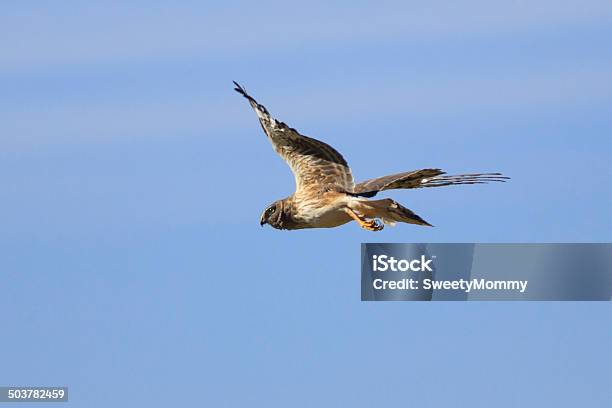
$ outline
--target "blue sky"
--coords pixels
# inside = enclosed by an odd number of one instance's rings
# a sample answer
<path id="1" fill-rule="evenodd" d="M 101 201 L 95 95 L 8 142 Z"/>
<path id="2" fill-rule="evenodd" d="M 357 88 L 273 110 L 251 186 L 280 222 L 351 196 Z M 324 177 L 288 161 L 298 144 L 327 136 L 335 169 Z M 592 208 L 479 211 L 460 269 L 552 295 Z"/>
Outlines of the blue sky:
<path id="1" fill-rule="evenodd" d="M 612 80 L 612 6 L 609 1 L 418 2 L 313 2 L 294 4 L 279 2 L 144 2 L 129 3 L 16 2 L 0 5 L 0 247 L 0 308 L 3 312 L 1 385 L 69 385 L 71 406 L 97 407 L 118 406 L 363 406 L 379 405 L 503 407 L 525 406 L 610 406 L 612 398 L 607 379 L 612 361 L 609 304 L 594 303 L 360 303 L 359 242 L 609 242 L 611 222 Z M 425 167 L 442 167 L 450 172 L 501 171 L 513 178 L 510 184 L 392 192 L 391 196 L 437 226 L 430 229 L 401 225 L 373 235 L 350 224 L 335 230 L 284 232 L 258 227 L 259 214 L 269 202 L 292 193 L 294 178 L 266 141 L 249 106 L 232 90 L 232 79 L 243 83 L 275 116 L 308 135 L 327 141 L 343 153 L 360 179 Z"/>

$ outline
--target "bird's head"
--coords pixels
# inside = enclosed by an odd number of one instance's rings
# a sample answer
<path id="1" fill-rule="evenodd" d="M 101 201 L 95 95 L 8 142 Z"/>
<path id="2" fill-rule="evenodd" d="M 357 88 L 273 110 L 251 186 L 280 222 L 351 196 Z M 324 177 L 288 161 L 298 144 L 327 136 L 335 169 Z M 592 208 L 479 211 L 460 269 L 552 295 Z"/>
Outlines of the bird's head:
<path id="1" fill-rule="evenodd" d="M 284 229 L 284 224 L 286 220 L 286 217 L 284 213 L 285 205 L 285 200 L 278 200 L 271 204 L 265 209 L 261 215 L 260 220 L 260 225 L 263 226 L 266 224 L 268 224 L 276 229 Z"/>

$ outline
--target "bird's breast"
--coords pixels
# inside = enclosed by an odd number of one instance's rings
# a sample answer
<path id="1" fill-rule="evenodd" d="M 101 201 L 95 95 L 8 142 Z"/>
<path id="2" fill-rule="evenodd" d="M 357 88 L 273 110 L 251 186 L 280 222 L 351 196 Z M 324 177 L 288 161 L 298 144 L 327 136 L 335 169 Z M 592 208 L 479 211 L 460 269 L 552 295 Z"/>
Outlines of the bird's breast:
<path id="1" fill-rule="evenodd" d="M 305 196 L 298 199 L 294 199 L 293 218 L 298 224 L 306 225 L 302 228 L 330 228 L 340 226 L 352 220 L 345 211 L 346 203 L 346 194 L 332 193 L 334 194 L 328 194 L 312 196 Z"/>

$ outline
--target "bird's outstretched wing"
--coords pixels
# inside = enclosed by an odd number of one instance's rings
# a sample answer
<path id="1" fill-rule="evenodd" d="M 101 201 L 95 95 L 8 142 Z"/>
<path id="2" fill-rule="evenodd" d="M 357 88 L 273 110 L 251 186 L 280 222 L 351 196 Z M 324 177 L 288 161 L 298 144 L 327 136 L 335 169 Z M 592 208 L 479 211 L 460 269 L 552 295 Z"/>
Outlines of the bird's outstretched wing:
<path id="1" fill-rule="evenodd" d="M 339 152 L 324 142 L 302 135 L 298 131 L 275 119 L 270 115 L 266 108 L 249 95 L 242 86 L 235 82 L 235 90 L 247 99 L 255 111 L 263 129 L 271 142 L 274 149 L 289 165 L 294 175 L 296 182 L 296 191 L 312 189 L 312 188 L 324 190 L 345 191 L 349 192 L 353 191 L 354 183 L 351 171 L 346 161 Z"/>
<path id="2" fill-rule="evenodd" d="M 437 187 L 453 185 L 474 184 L 484 184 L 490 182 L 503 182 L 510 178 L 504 176 L 499 173 L 482 173 L 455 175 L 445 175 L 446 173 L 439 169 L 423 169 L 414 171 L 400 173 L 367 180 L 356 184 L 354 188 L 354 194 L 367 197 L 372 197 L 380 191 L 394 189 L 407 189 Z"/>

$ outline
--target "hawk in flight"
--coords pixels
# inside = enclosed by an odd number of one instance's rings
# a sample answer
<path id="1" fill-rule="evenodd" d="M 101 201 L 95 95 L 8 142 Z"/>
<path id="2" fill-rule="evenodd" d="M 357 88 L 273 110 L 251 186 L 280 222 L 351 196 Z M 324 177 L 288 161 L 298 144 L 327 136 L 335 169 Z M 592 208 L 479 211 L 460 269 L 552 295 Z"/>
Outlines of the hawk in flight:
<path id="1" fill-rule="evenodd" d="M 289 197 L 275 201 L 265 209 L 260 218 L 260 225 L 268 224 L 277 229 L 333 228 L 355 220 L 362 228 L 371 231 L 378 231 L 383 229 L 384 224 L 393 225 L 398 222 L 427 226 L 431 225 L 409 209 L 391 199 L 368 200 L 381 191 L 393 189 L 411 189 L 494 182 L 503 182 L 509 178 L 497 173 L 485 173 L 450 175 L 439 169 L 425 169 L 400 173 L 372 179 L 355 184 L 350 167 L 340 153 L 324 142 L 302 135 L 296 130 L 277 120 L 270 115 L 267 109 L 248 94 L 242 86 L 235 82 L 235 90 L 248 100 L 257 115 L 261 125 L 276 152 L 287 162 L 295 177 L 296 191 Z"/>

